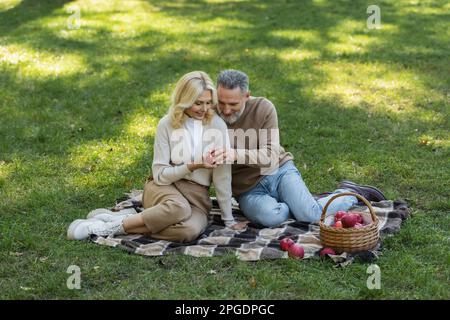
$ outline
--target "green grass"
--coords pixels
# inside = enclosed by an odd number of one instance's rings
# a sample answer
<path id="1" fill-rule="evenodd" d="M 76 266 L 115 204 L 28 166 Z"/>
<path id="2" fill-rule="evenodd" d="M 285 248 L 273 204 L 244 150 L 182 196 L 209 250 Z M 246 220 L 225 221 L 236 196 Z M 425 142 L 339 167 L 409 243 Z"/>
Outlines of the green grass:
<path id="1" fill-rule="evenodd" d="M 0 299 L 96 299 L 100 298 L 237 299 L 399 299 L 450 298 L 449 214 L 450 178 L 449 89 L 450 7 L 447 1 L 276 1 L 130 1 L 7 0 L 0 3 Z M 355 263 L 344 269 L 335 269 L 331 263 L 315 260 L 242 262 L 231 256 L 216 258 L 197 258 L 182 256 L 146 258 L 90 243 L 65 240 L 66 228 L 73 219 L 85 216 L 93 208 L 108 207 L 131 188 L 141 188 L 151 166 L 153 140 L 157 121 L 167 110 L 170 93 L 179 77 L 186 72 L 199 69 L 208 72 L 214 78 L 224 68 L 242 69 L 250 75 L 252 94 L 269 98 L 277 106 L 283 144 L 292 153 L 310 190 L 315 193 L 332 190 L 338 181 L 345 178 L 380 187 L 390 199 L 407 198 L 414 211 L 414 217 L 405 223 L 399 234 L 384 241 L 384 254 L 377 262 L 382 271 L 381 290 L 366 289 L 367 264 Z M 67 267 L 78 264 L 82 273 L 81 290 L 70 290 L 66 288 Z M 366 9 L 372 3 L 381 7 L 381 29 L 368 30 Z M 74 6 L 80 7 L 81 27 L 77 30 L 67 29 L 68 9 Z"/>

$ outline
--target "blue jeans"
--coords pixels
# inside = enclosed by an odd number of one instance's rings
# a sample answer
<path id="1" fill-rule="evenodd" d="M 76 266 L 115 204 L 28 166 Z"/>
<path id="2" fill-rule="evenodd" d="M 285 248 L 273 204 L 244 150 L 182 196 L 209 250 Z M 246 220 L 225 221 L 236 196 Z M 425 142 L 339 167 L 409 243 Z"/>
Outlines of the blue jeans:
<path id="1" fill-rule="evenodd" d="M 244 214 L 250 221 L 258 223 L 268 227 L 276 226 L 290 218 L 300 221 L 311 222 L 316 222 L 320 219 L 323 208 L 329 199 L 337 193 L 348 192 L 346 189 L 337 189 L 330 195 L 316 201 L 309 191 L 293 161 L 288 161 L 280 167 L 275 174 L 265 176 L 255 187 L 239 196 L 238 199 L 239 204 Z M 341 210 L 345 211 L 358 202 L 357 198 L 352 196 L 344 196 L 336 199 L 331 203 L 327 210 L 327 214 L 331 214 Z"/>

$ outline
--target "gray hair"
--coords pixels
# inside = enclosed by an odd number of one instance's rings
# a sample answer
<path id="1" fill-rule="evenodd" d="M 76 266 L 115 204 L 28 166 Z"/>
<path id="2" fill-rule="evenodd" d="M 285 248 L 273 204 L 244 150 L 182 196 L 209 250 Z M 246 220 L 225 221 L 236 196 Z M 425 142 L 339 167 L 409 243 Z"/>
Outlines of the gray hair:
<path id="1" fill-rule="evenodd" d="M 239 87 L 243 93 L 247 92 L 249 89 L 249 78 L 244 72 L 236 70 L 225 70 L 221 72 L 220 73 L 217 80 L 217 85 L 223 87 L 227 89 L 234 89 L 237 87 Z"/>

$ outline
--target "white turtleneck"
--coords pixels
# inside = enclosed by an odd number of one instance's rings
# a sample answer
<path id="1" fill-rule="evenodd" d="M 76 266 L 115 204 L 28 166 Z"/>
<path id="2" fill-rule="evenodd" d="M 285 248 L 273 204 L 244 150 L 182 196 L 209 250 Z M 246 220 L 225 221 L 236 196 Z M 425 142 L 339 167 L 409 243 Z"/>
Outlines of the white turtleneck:
<path id="1" fill-rule="evenodd" d="M 226 124 L 218 115 L 214 115 L 210 123 L 204 125 L 201 120 L 196 120 L 192 118 L 188 118 L 181 129 L 173 129 L 170 118 L 167 114 L 159 121 L 154 143 L 154 152 L 152 168 L 154 183 L 161 185 L 167 185 L 182 179 L 186 179 L 208 187 L 212 182 L 215 188 L 217 200 L 222 212 L 222 219 L 228 227 L 235 223 L 232 213 L 231 199 L 232 195 L 231 188 L 231 164 L 226 164 L 220 165 L 213 169 L 200 168 L 192 172 L 188 169 L 187 164 L 189 163 L 202 161 L 202 156 L 210 147 L 221 148 L 230 148 L 229 138 Z M 210 132 L 215 132 L 221 135 L 222 139 L 214 140 L 213 144 L 207 137 Z M 181 144 L 184 153 L 182 159 L 178 156 Z"/>

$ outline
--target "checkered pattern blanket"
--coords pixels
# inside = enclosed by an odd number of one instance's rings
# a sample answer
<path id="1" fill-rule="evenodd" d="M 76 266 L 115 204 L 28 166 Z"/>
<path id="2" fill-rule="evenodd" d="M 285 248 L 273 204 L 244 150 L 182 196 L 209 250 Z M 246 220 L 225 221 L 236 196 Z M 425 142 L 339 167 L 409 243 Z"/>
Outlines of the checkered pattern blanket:
<path id="1" fill-rule="evenodd" d="M 304 247 L 305 253 L 304 258 L 317 258 L 322 247 L 320 241 L 318 224 L 312 224 L 290 220 L 277 227 L 267 228 L 250 223 L 244 231 L 237 231 L 224 227 L 216 199 L 212 198 L 213 202 L 213 208 L 210 215 L 210 222 L 206 231 L 195 241 L 188 243 L 179 243 L 157 240 L 141 235 L 125 235 L 105 238 L 93 235 L 90 240 L 97 244 L 120 248 L 129 252 L 145 256 L 160 256 L 170 254 L 183 254 L 198 257 L 208 257 L 232 254 L 242 261 L 255 261 L 263 259 L 273 259 L 288 258 L 287 252 L 280 250 L 279 243 L 282 238 L 288 236 Z M 406 202 L 400 200 L 396 201 L 387 200 L 379 202 L 373 202 L 372 205 L 380 222 L 379 227 L 381 238 L 394 234 L 400 230 L 403 221 L 410 216 L 410 210 Z M 350 263 L 356 258 L 366 261 L 371 261 L 377 259 L 381 253 L 381 241 L 374 250 L 353 254 L 344 253 L 340 255 L 328 255 L 337 265 L 344 266 Z M 108 209 L 115 211 L 125 210 L 129 213 L 137 213 L 143 210 L 141 201 L 142 195 L 142 190 L 134 190 L 121 200 L 113 207 Z M 237 221 L 246 220 L 239 209 L 238 204 L 233 202 L 233 213 Z M 358 204 L 349 210 L 368 212 L 368 207 Z"/>

